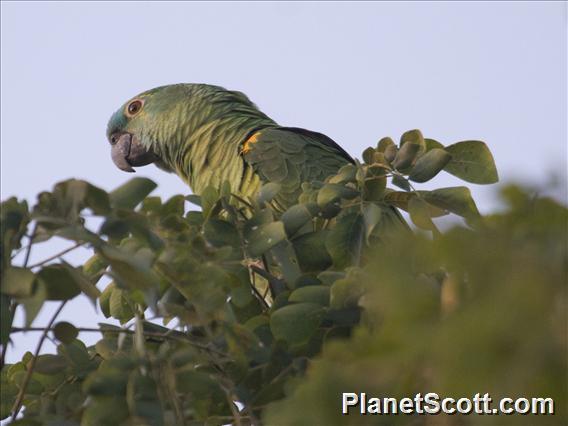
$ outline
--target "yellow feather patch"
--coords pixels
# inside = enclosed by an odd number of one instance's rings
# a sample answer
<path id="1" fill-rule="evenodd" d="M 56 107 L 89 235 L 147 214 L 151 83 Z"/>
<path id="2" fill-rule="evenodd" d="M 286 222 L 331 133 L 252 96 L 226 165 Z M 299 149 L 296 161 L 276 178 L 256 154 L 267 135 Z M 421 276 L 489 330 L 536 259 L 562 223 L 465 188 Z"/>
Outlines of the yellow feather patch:
<path id="1" fill-rule="evenodd" d="M 250 145 L 256 143 L 261 134 L 261 132 L 259 131 L 250 136 L 243 144 L 241 152 L 241 154 L 245 154 L 249 152 L 251 148 Z"/>

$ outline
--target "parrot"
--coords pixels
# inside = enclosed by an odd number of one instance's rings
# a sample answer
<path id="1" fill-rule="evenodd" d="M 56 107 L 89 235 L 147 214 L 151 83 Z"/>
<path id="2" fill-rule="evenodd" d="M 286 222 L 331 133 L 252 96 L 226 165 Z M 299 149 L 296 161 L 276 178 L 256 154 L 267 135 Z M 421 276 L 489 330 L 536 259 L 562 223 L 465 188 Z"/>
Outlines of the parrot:
<path id="1" fill-rule="evenodd" d="M 274 200 L 276 207 L 283 211 L 297 202 L 303 182 L 324 181 L 326 177 L 335 173 L 343 166 L 354 162 L 351 156 L 333 140 L 324 134 L 296 127 L 282 127 L 265 114 L 242 92 L 229 90 L 214 85 L 189 83 L 162 86 L 143 92 L 124 103 L 110 118 L 107 128 L 107 138 L 111 146 L 111 157 L 116 167 L 127 172 L 135 172 L 134 168 L 154 164 L 161 169 L 177 174 L 191 189 L 193 193 L 200 195 L 207 186 L 220 187 L 225 181 L 230 183 L 231 192 L 242 198 L 255 196 L 263 184 L 271 182 L 279 184 L 281 188 Z"/>
<path id="2" fill-rule="evenodd" d="M 355 164 L 354 159 L 340 146 L 325 134 L 301 128 L 281 126 L 261 111 L 244 93 L 209 84 L 183 83 L 162 86 L 143 92 L 124 103 L 111 117 L 107 126 L 107 138 L 111 146 L 111 157 L 117 167 L 126 172 L 135 172 L 134 168 L 154 164 L 159 168 L 176 174 L 199 196 L 209 186 L 219 189 L 225 182 L 229 182 L 231 193 L 242 199 L 255 197 L 263 184 L 276 183 L 279 189 L 271 204 L 276 213 L 282 213 L 298 202 L 303 183 L 324 182 L 326 178 L 337 173 L 344 165 Z M 391 205 L 382 210 L 381 227 L 409 229 L 399 211 Z"/>

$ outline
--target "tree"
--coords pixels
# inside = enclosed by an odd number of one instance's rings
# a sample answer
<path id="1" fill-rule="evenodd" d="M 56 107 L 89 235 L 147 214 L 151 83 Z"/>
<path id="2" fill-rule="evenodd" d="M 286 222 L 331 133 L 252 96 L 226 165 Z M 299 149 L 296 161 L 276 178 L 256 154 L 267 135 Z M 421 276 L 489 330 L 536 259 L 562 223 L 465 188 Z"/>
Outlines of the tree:
<path id="1" fill-rule="evenodd" d="M 267 183 L 255 199 L 237 199 L 226 186 L 208 189 L 200 196 L 176 196 L 166 201 L 149 195 L 156 185 L 147 179 L 135 178 L 109 193 L 84 181 L 70 179 L 39 195 L 34 208 L 12 197 L 2 203 L 2 238 L 1 341 L 5 355 L 12 334 L 29 329 L 41 305 L 48 300 L 60 301 L 60 307 L 82 292 L 99 305 L 105 316 L 120 321 L 121 327 L 105 324 L 82 330 L 67 322 L 57 322 L 57 310 L 50 323 L 42 326 L 43 334 L 34 354 L 28 352 L 19 363 L 1 366 L 1 418 L 11 417 L 15 424 L 70 424 L 93 425 L 144 424 L 346 424 L 371 423 L 432 424 L 432 417 L 341 415 L 341 392 L 358 392 L 399 398 L 426 391 L 456 396 L 490 391 L 493 396 L 549 396 L 555 398 L 557 415 L 539 418 L 552 424 L 566 418 L 566 229 L 567 209 L 552 200 L 533 197 L 521 188 L 509 187 L 503 195 L 511 206 L 506 213 L 482 218 L 465 186 L 423 191 L 413 188 L 444 170 L 473 183 L 495 183 L 497 175 L 491 154 L 481 141 L 459 142 L 446 147 L 415 130 L 404 133 L 398 146 L 388 137 L 363 153 L 364 162 L 346 166 L 324 182 L 305 183 L 299 203 L 278 216 L 269 206 L 280 187 Z M 49 238 L 62 238 L 93 249 L 94 255 L 81 267 L 69 265 L 57 254 L 36 265 L 15 264 L 15 254 Z M 465 217 L 467 224 L 441 234 L 432 219 L 450 213 Z M 410 233 L 392 213 L 392 206 L 406 210 L 419 231 Z M 532 417 L 483 417 L 487 423 L 535 424 Z M 60 342 L 56 354 L 41 354 L 41 342 L 49 334 Z M 89 348 L 78 338 L 80 332 L 101 332 L 102 339 Z M 26 312 L 25 328 L 12 327 L 13 313 L 18 306 Z M 103 219 L 98 230 L 87 227 L 87 213 Z M 478 423 L 471 417 L 445 419 L 446 424 Z M 186 200 L 201 208 L 186 212 Z M 101 293 L 95 284 L 110 280 Z M 388 189 L 387 179 L 401 190 Z"/>

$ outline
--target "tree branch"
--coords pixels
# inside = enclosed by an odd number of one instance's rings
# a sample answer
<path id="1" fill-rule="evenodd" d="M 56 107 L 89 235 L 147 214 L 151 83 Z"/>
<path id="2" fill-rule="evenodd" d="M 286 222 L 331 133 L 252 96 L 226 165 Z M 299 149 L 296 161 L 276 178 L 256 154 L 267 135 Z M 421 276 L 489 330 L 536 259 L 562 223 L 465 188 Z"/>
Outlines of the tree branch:
<path id="1" fill-rule="evenodd" d="M 57 317 L 60 313 L 64 307 L 67 301 L 63 301 L 53 315 L 49 322 L 47 327 L 43 331 L 42 335 L 38 343 L 33 357 L 28 368 L 21 388 L 12 409 L 12 422 L 16 419 L 19 412 L 21 408 L 26 389 L 33 373 L 34 368 L 42 346 L 47 334 L 51 329 Z"/>
<path id="2" fill-rule="evenodd" d="M 56 259 L 73 250 L 83 245 L 83 243 L 78 243 L 74 245 L 52 256 L 51 256 L 44 260 L 35 264 L 30 266 L 29 268 L 33 268 L 44 265 L 46 263 L 52 260 Z"/>
<path id="3" fill-rule="evenodd" d="M 165 334 L 158 332 L 143 331 L 143 335 L 146 337 L 160 338 L 168 340 L 172 340 L 189 344 L 205 351 L 212 352 L 224 357 L 228 357 L 227 354 L 209 347 L 206 345 L 190 340 L 184 333 L 183 337 L 179 335 Z M 110 333 L 118 333 L 135 334 L 136 331 L 122 328 L 103 328 L 75 327 L 80 332 L 89 332 Z M 53 330 L 50 323 L 47 328 L 37 327 L 13 327 L 11 332 L 36 332 L 45 331 L 46 333 Z"/>
<path id="4" fill-rule="evenodd" d="M 26 268 L 30 257 L 31 251 L 31 249 L 33 245 L 33 240 L 35 237 L 37 230 L 37 223 L 36 223 L 29 238 L 29 243 L 27 247 L 26 253 L 23 265 L 24 268 Z"/>

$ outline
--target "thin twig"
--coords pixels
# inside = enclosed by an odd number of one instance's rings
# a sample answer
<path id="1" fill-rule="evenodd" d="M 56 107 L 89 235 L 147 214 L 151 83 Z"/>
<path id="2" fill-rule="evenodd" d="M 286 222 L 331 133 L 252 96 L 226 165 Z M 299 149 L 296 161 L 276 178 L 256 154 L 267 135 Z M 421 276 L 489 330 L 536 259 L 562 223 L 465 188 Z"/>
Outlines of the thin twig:
<path id="1" fill-rule="evenodd" d="M 33 268 L 41 266 L 68 253 L 69 252 L 83 245 L 83 243 L 78 243 L 54 255 L 47 258 L 42 261 L 30 266 L 29 268 Z"/>
<path id="2" fill-rule="evenodd" d="M 64 380 L 55 388 L 47 393 L 52 396 L 57 396 L 61 388 L 66 385 L 66 384 L 75 382 L 77 380 L 77 376 L 69 376 Z"/>
<path id="3" fill-rule="evenodd" d="M 236 199 L 244 204 L 251 209 L 253 209 L 253 206 L 247 201 L 233 193 L 229 194 Z"/>
<path id="4" fill-rule="evenodd" d="M 250 265 L 251 270 L 269 281 L 276 279 L 278 279 L 270 274 L 270 273 L 263 269 L 255 265 Z"/>
<path id="5" fill-rule="evenodd" d="M 265 255 L 263 254 L 261 258 L 263 264 L 264 270 L 253 265 L 253 271 L 257 272 L 260 275 L 267 279 L 268 284 L 271 292 L 272 300 L 276 300 L 275 299 L 277 295 L 275 287 L 274 289 L 273 281 L 274 277 L 270 274 L 270 270 L 268 264 L 268 262 Z M 262 275 L 264 274 L 269 274 L 267 275 Z"/>
<path id="6" fill-rule="evenodd" d="M 43 343 L 47 336 L 47 334 L 51 329 L 53 324 L 67 302 L 68 301 L 63 301 L 53 315 L 49 322 L 47 327 L 43 331 L 42 335 L 37 345 L 33 358 L 32 358 L 22 385 L 12 409 L 12 422 L 16 419 L 19 412 L 21 408 L 26 389 L 33 373 L 33 371 Z"/>
<path id="7" fill-rule="evenodd" d="M 235 404 L 232 396 L 230 390 L 226 389 L 224 389 L 226 396 L 227 401 L 231 410 L 232 416 L 233 414 L 234 425 L 239 426 L 241 426 L 241 417 L 239 412 Z"/>
<path id="8" fill-rule="evenodd" d="M 35 237 L 37 230 L 38 225 L 36 223 L 29 238 L 29 243 L 27 247 L 26 253 L 23 265 L 24 268 L 26 268 L 30 257 L 31 251 L 31 249 L 33 245 L 33 240 Z"/>
<path id="9" fill-rule="evenodd" d="M 29 245 L 25 245 L 27 246 L 23 246 L 16 250 L 14 252 L 11 256 L 10 260 L 12 260 L 16 258 L 22 251 L 28 249 Z"/>
<path id="10" fill-rule="evenodd" d="M 234 418 L 231 416 L 214 416 L 214 419 L 225 420 L 231 420 Z M 249 416 L 240 416 L 241 419 L 249 419 Z"/>
<path id="11" fill-rule="evenodd" d="M 430 230 L 434 239 L 440 238 L 442 234 L 432 220 L 432 217 L 430 217 L 430 221 L 432 224 L 433 228 L 431 229 Z M 414 187 L 410 182 L 407 178 L 407 180 L 409 185 L 411 189 L 416 195 L 419 199 L 423 200 L 427 205 L 429 204 L 424 198 Z"/>
<path id="12" fill-rule="evenodd" d="M 266 301 L 265 299 L 266 295 L 261 295 L 256 287 L 256 278 L 255 280 L 256 275 L 253 270 L 252 276 L 252 280 L 251 287 L 256 297 L 261 303 L 264 307 L 265 309 L 269 309 L 270 307 Z"/>
<path id="13" fill-rule="evenodd" d="M 269 289 L 270 291 L 270 286 L 268 285 L 265 286 L 264 294 L 262 296 L 263 299 L 266 300 L 266 298 L 268 295 Z M 253 276 L 255 276 L 254 273 Z"/>
<path id="14" fill-rule="evenodd" d="M 191 340 L 186 336 L 182 337 L 178 335 L 165 334 L 158 332 L 143 331 L 143 335 L 146 337 L 162 338 L 163 339 L 187 343 L 200 349 L 210 352 L 212 352 L 224 357 L 228 357 L 228 355 L 222 352 Z M 110 333 L 114 333 L 121 334 L 119 333 L 133 334 L 136 332 L 133 330 L 121 328 L 103 328 L 75 327 L 80 332 L 91 332 Z M 10 332 L 28 332 L 51 331 L 51 324 L 50 328 L 34 327 L 13 327 Z"/>
<path id="15" fill-rule="evenodd" d="M 33 240 L 36 236 L 38 225 L 35 223 L 31 233 L 28 237 L 30 241 L 26 247 L 26 252 L 24 260 L 22 267 L 26 268 L 30 258 L 31 250 L 33 244 Z M 18 302 L 12 298 L 11 303 L 9 308 L 11 321 L 13 321 L 16 310 L 18 306 Z M 2 352 L 0 356 L 0 368 L 3 368 L 5 364 L 5 359 L 7 352 L 8 348 L 8 344 L 4 344 L 2 348 Z"/>

